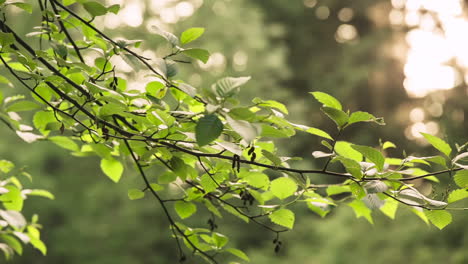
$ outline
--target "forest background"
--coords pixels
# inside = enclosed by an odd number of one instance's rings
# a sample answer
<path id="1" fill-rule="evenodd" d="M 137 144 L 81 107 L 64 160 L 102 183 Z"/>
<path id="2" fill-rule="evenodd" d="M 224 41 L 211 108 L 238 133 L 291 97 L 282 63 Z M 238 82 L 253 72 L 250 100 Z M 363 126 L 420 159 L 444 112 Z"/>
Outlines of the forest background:
<path id="1" fill-rule="evenodd" d="M 195 63 L 199 72 L 181 67 L 180 74 L 193 85 L 206 86 L 222 76 L 252 76 L 252 80 L 240 93 L 241 101 L 260 95 L 264 98 L 279 100 L 290 108 L 290 121 L 327 128 L 333 125 L 316 111 L 310 96 L 304 96 L 311 91 L 323 91 L 335 96 L 352 110 L 363 110 L 385 118 L 387 127 L 371 126 L 364 130 L 356 129 L 347 134 L 347 140 L 365 144 L 387 139 L 404 148 L 407 153 L 429 155 L 433 150 L 425 146 L 418 132 L 427 132 L 462 143 L 467 141 L 467 91 L 465 79 L 466 56 L 449 43 L 467 44 L 468 40 L 463 38 L 468 27 L 451 27 L 443 20 L 448 16 L 464 19 L 466 6 L 460 1 L 446 1 L 440 6 L 410 0 L 378 1 L 363 0 L 357 1 L 324 0 L 286 1 L 277 0 L 267 1 L 222 0 L 152 1 L 124 1 L 120 16 L 108 15 L 99 21 L 111 36 L 143 40 L 146 47 L 154 47 L 157 54 L 165 52 L 162 38 L 147 32 L 152 24 L 174 32 L 197 26 L 204 27 L 206 31 L 196 44 L 212 52 L 207 64 Z M 56 196 L 54 201 L 31 199 L 25 209 L 25 214 L 39 213 L 43 229 L 42 238 L 48 246 L 47 257 L 29 247 L 21 257 L 15 257 L 11 263 L 86 263 L 93 264 L 174 263 L 175 247 L 168 239 L 170 234 L 163 216 L 150 201 L 130 201 L 127 196 L 128 185 L 138 181 L 138 174 L 128 171 L 119 184 L 114 184 L 99 170 L 99 161 L 92 158 L 70 157 L 66 151 L 48 142 L 25 143 L 5 126 L 0 126 L 0 158 L 14 161 L 19 166 L 27 165 L 27 169 L 34 177 L 33 186 L 49 190 Z M 462 263 L 468 256 L 464 247 L 468 242 L 466 223 L 468 216 L 465 212 L 455 213 L 454 222 L 442 231 L 427 225 L 404 209 L 397 212 L 402 216 L 393 221 L 377 214 L 374 226 L 362 219 L 356 219 L 351 208 L 340 207 L 324 219 L 307 210 L 298 212 L 296 228 L 283 236 L 283 249 L 276 254 L 269 234 L 235 219 L 227 219 L 222 231 L 230 234 L 232 243 L 245 250 L 253 263 L 362 263 L 369 259 L 374 263 Z M 292 141 L 287 139 L 280 141 L 282 154 L 307 157 L 304 162 L 314 165 L 309 146 L 317 143 L 317 139 L 303 134 Z M 431 63 L 427 57 L 443 57 L 450 50 L 451 58 L 437 61 L 443 67 L 434 73 L 419 66 Z M 436 41 L 423 32 L 432 32 L 450 44 L 444 46 Z M 432 190 L 428 184 L 426 193 L 435 193 L 443 198 L 444 190 Z M 27 22 L 18 20 L 17 28 L 29 29 Z M 136 72 L 133 85 L 139 86 Z M 119 3 L 109 0 L 106 4 Z"/>

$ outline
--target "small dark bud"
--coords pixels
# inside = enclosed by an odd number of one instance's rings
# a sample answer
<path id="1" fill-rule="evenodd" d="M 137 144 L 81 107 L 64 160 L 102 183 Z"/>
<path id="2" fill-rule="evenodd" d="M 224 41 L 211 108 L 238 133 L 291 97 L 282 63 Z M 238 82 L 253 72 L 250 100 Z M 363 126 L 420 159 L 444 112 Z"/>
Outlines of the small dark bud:
<path id="1" fill-rule="evenodd" d="M 256 153 L 254 152 L 251 157 L 251 162 L 254 162 L 256 158 Z"/>

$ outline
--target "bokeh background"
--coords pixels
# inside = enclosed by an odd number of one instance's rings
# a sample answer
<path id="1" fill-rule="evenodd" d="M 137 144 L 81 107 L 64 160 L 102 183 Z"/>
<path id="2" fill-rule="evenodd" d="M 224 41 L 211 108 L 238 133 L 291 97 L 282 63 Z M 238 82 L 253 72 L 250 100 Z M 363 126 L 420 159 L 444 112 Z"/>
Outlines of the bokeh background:
<path id="1" fill-rule="evenodd" d="M 208 49 L 212 55 L 206 64 L 181 65 L 179 77 L 196 87 L 206 87 L 222 76 L 252 76 L 252 80 L 243 88 L 240 100 L 247 103 L 255 96 L 282 101 L 289 108 L 291 121 L 330 130 L 334 126 L 321 115 L 309 91 L 323 91 L 334 95 L 349 109 L 366 111 L 385 118 L 387 125 L 357 127 L 349 131 L 343 138 L 361 144 L 378 145 L 379 139 L 392 141 L 399 147 L 387 154 L 400 158 L 403 152 L 416 155 L 436 154 L 421 138 L 419 132 L 427 132 L 462 144 L 468 140 L 468 88 L 468 2 L 459 0 L 273 0 L 266 1 L 224 0 L 107 0 L 106 4 L 123 4 L 119 15 L 110 14 L 95 23 L 112 37 L 144 40 L 140 50 L 147 57 L 162 57 L 170 51 L 162 39 L 151 32 L 155 25 L 177 34 L 190 27 L 205 27 L 207 32 L 194 45 Z M 25 214 L 39 213 L 43 228 L 43 238 L 48 246 L 48 255 L 44 257 L 29 247 L 22 257 L 17 257 L 10 263 L 59 264 L 124 264 L 177 263 L 175 246 L 168 231 L 168 223 L 152 199 L 128 201 L 127 188 L 135 186 L 139 179 L 129 166 L 120 184 L 114 184 L 100 172 L 98 159 L 74 157 L 48 142 L 25 143 L 5 126 L 0 126 L 0 157 L 24 166 L 34 177 L 33 187 L 51 190 L 57 198 L 53 201 L 36 199 L 27 202 Z M 453 223 L 441 231 L 427 225 L 407 210 L 400 209 L 395 222 L 376 212 L 374 225 L 355 217 L 350 207 L 342 206 L 323 219 L 305 209 L 298 208 L 296 228 L 281 237 L 285 247 L 275 255 L 272 234 L 227 217 L 219 224 L 219 231 L 230 236 L 232 245 L 245 250 L 255 264 L 272 263 L 337 264 L 344 263 L 467 263 L 468 259 L 468 212 L 455 213 Z M 281 154 L 305 157 L 301 167 L 317 167 L 310 153 L 320 148 L 316 138 L 300 134 L 293 138 L 281 141 Z M 121 63 L 121 74 L 130 77 L 130 87 L 141 87 L 145 72 L 135 71 Z M 442 199 L 451 182 L 443 177 L 441 188 L 435 189 L 428 183 L 417 183 L 424 192 Z M 18 16 L 15 27 L 26 33 L 32 26 Z M 200 215 L 199 220 L 204 223 L 209 217 Z"/>

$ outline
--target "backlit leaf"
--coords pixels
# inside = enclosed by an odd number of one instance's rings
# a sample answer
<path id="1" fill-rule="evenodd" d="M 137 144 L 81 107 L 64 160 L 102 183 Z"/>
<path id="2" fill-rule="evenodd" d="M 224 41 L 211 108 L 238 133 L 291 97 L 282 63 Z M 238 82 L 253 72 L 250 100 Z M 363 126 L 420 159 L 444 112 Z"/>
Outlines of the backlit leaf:
<path id="1" fill-rule="evenodd" d="M 348 123 L 348 125 L 359 122 L 374 122 L 380 125 L 385 125 L 385 124 L 382 118 L 377 118 L 373 115 L 369 113 L 360 111 L 356 111 L 358 112 L 353 112 L 349 118 Z"/>
<path id="2" fill-rule="evenodd" d="M 250 260 L 246 254 L 240 250 L 238 249 L 233 248 L 229 248 L 225 250 L 227 251 L 225 252 L 228 252 L 235 256 L 236 256 L 246 261 L 250 261 Z"/>
<path id="3" fill-rule="evenodd" d="M 181 52 L 188 56 L 199 60 L 204 63 L 207 63 L 208 59 L 209 61 L 210 54 L 207 50 L 203 49 L 196 48 L 193 48 L 189 49 L 185 49 Z"/>
<path id="4" fill-rule="evenodd" d="M 387 198 L 389 199 L 385 199 L 385 204 L 378 209 L 391 219 L 395 219 L 396 212 L 399 204 L 397 201 L 391 198 Z"/>
<path id="5" fill-rule="evenodd" d="M 447 156 L 449 156 L 452 150 L 450 146 L 443 140 L 435 136 L 425 133 L 421 133 L 432 146 L 437 149 L 441 152 L 445 154 Z"/>
<path id="6" fill-rule="evenodd" d="M 48 139 L 57 145 L 65 149 L 67 149 L 73 151 L 79 151 L 79 147 L 71 138 L 63 136 L 55 136 L 53 137 L 49 137 Z"/>
<path id="7" fill-rule="evenodd" d="M 317 128 L 310 127 L 312 128 L 307 129 L 306 132 L 311 134 L 325 138 L 332 140 L 334 139 L 326 132 Z"/>
<path id="8" fill-rule="evenodd" d="M 290 178 L 285 177 L 281 177 L 276 179 L 272 181 L 270 186 L 270 190 L 273 194 L 274 195 L 280 199 L 284 199 L 294 194 L 296 191 L 298 187 L 295 181 Z"/>
<path id="9" fill-rule="evenodd" d="M 145 196 L 145 192 L 144 192 L 139 189 L 138 189 L 132 188 L 134 189 L 129 189 L 128 192 L 128 196 L 130 200 L 135 200 L 143 198 Z"/>
<path id="10" fill-rule="evenodd" d="M 336 153 L 347 158 L 352 159 L 358 162 L 361 162 L 363 158 L 363 155 L 358 151 L 351 147 L 352 145 L 351 143 L 344 141 L 338 141 L 335 143 L 335 147 L 334 149 Z"/>
<path id="11" fill-rule="evenodd" d="M 101 168 L 104 173 L 113 181 L 117 183 L 120 179 L 122 175 L 123 171 L 123 166 L 120 161 L 117 160 L 113 158 L 109 158 L 111 159 L 102 159 L 100 165 Z"/>
<path id="12" fill-rule="evenodd" d="M 174 207 L 178 215 L 183 219 L 187 218 L 194 214 L 197 210 L 197 208 L 195 204 L 191 202 L 181 201 L 176 201 L 174 205 Z"/>
<path id="13" fill-rule="evenodd" d="M 260 172 L 248 172 L 247 176 L 243 178 L 248 184 L 254 187 L 258 188 L 267 189 L 270 183 L 269 177 L 265 174 Z"/>
<path id="14" fill-rule="evenodd" d="M 354 200 L 350 203 L 348 203 L 348 207 L 349 205 L 354 211 L 356 215 L 356 217 L 364 217 L 369 223 L 373 224 L 373 221 L 371 213 L 372 212 L 371 209 L 368 208 L 363 201 L 359 200 Z"/>
<path id="15" fill-rule="evenodd" d="M 193 27 L 195 28 L 190 28 L 186 30 L 181 34 L 180 41 L 182 45 L 193 41 L 197 39 L 204 33 L 205 29 L 200 27 Z"/>
<path id="16" fill-rule="evenodd" d="M 331 119 L 336 123 L 339 128 L 343 127 L 346 123 L 347 124 L 349 118 L 347 114 L 341 110 L 335 108 L 327 107 L 322 107 L 321 110 Z"/>
<path id="17" fill-rule="evenodd" d="M 456 174 L 454 176 L 454 180 L 457 185 L 462 188 L 464 188 L 468 187 L 468 170 L 463 170 L 456 172 Z"/>
<path id="18" fill-rule="evenodd" d="M 106 14 L 108 10 L 107 9 L 107 8 L 100 3 L 95 1 L 90 1 L 83 3 L 83 6 L 88 13 L 90 13 L 93 17 L 97 16 L 101 16 Z"/>
<path id="19" fill-rule="evenodd" d="M 340 102 L 337 99 L 330 95 L 322 92 L 310 92 L 315 98 L 317 100 L 325 106 L 328 107 L 340 110 L 342 110 L 342 106 Z"/>
<path id="20" fill-rule="evenodd" d="M 442 210 L 425 210 L 424 212 L 427 217 L 433 225 L 434 225 L 441 230 L 442 229 L 446 226 L 452 222 L 452 216 L 449 212 Z"/>
<path id="21" fill-rule="evenodd" d="M 273 213 L 268 216 L 273 223 L 292 229 L 294 225 L 295 219 L 295 215 L 291 210 L 287 209 L 280 209 L 273 212 Z"/>
<path id="22" fill-rule="evenodd" d="M 459 189 L 452 191 L 449 195 L 447 201 L 449 202 L 447 203 L 452 203 L 463 199 L 468 198 L 468 189 Z"/>
<path id="23" fill-rule="evenodd" d="M 384 166 L 385 160 L 385 159 L 381 152 L 373 148 L 366 146 L 356 145 L 352 145 L 351 147 L 359 152 L 370 161 L 372 161 L 376 166 L 379 171 L 382 171 Z"/>

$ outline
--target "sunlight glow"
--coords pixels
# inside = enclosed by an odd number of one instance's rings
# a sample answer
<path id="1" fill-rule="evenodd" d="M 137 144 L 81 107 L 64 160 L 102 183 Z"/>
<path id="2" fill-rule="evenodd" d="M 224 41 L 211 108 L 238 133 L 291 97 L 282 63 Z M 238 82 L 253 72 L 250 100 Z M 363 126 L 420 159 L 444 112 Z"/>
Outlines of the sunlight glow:
<path id="1" fill-rule="evenodd" d="M 217 52 L 213 53 L 212 53 L 209 59 L 206 64 L 202 64 L 204 63 L 198 61 L 198 63 L 199 67 L 207 71 L 209 71 L 218 74 L 223 72 L 226 66 L 226 60 L 225 56 L 221 53 Z"/>
<path id="2" fill-rule="evenodd" d="M 233 66 L 236 71 L 242 71 L 246 69 L 247 64 L 248 60 L 248 56 L 246 52 L 242 51 L 237 51 L 233 56 Z"/>
<path id="3" fill-rule="evenodd" d="M 317 4 L 317 0 L 304 0 L 303 2 L 305 7 L 310 8 L 316 7 L 314 6 Z"/>
<path id="4" fill-rule="evenodd" d="M 330 15 L 330 9 L 326 6 L 321 6 L 317 8 L 315 12 L 316 17 L 321 20 L 326 20 Z"/>
<path id="5" fill-rule="evenodd" d="M 131 2 L 127 4 L 126 3 L 124 7 L 119 13 L 119 15 L 124 23 L 131 27 L 137 27 L 141 25 L 143 21 L 143 11 L 145 8 L 143 2 L 137 1 L 133 2 Z"/>
<path id="6" fill-rule="evenodd" d="M 348 41 L 354 40 L 358 35 L 357 29 L 352 25 L 348 24 L 343 24 L 338 27 L 338 28 L 335 35 L 335 38 L 337 42 L 342 43 Z"/>
<path id="7" fill-rule="evenodd" d="M 395 25 L 399 25 L 404 11 L 404 22 L 406 26 L 413 27 L 406 35 L 406 41 L 409 48 L 407 52 L 406 61 L 404 68 L 405 79 L 404 86 L 410 96 L 415 97 L 423 97 L 434 91 L 452 89 L 461 83 L 464 74 L 450 64 L 455 62 L 459 65 L 468 68 L 468 54 L 465 49 L 468 45 L 468 34 L 462 34 L 468 30 L 468 22 L 467 18 L 461 16 L 462 12 L 462 5 L 460 0 L 392 0 L 392 4 L 395 8 L 389 15 L 390 22 Z"/>
<path id="8" fill-rule="evenodd" d="M 411 121 L 415 123 L 418 122 L 422 122 L 424 120 L 425 116 L 424 110 L 421 108 L 418 107 L 411 110 L 409 116 Z"/>
<path id="9" fill-rule="evenodd" d="M 343 22 L 347 22 L 351 21 L 354 16 L 354 12 L 353 9 L 349 8 L 342 8 L 338 13 L 338 19 Z"/>
<path id="10" fill-rule="evenodd" d="M 175 10 L 178 16 L 183 17 L 187 17 L 191 16 L 194 12 L 194 6 L 190 2 L 184 1 L 179 3 L 175 6 Z"/>

